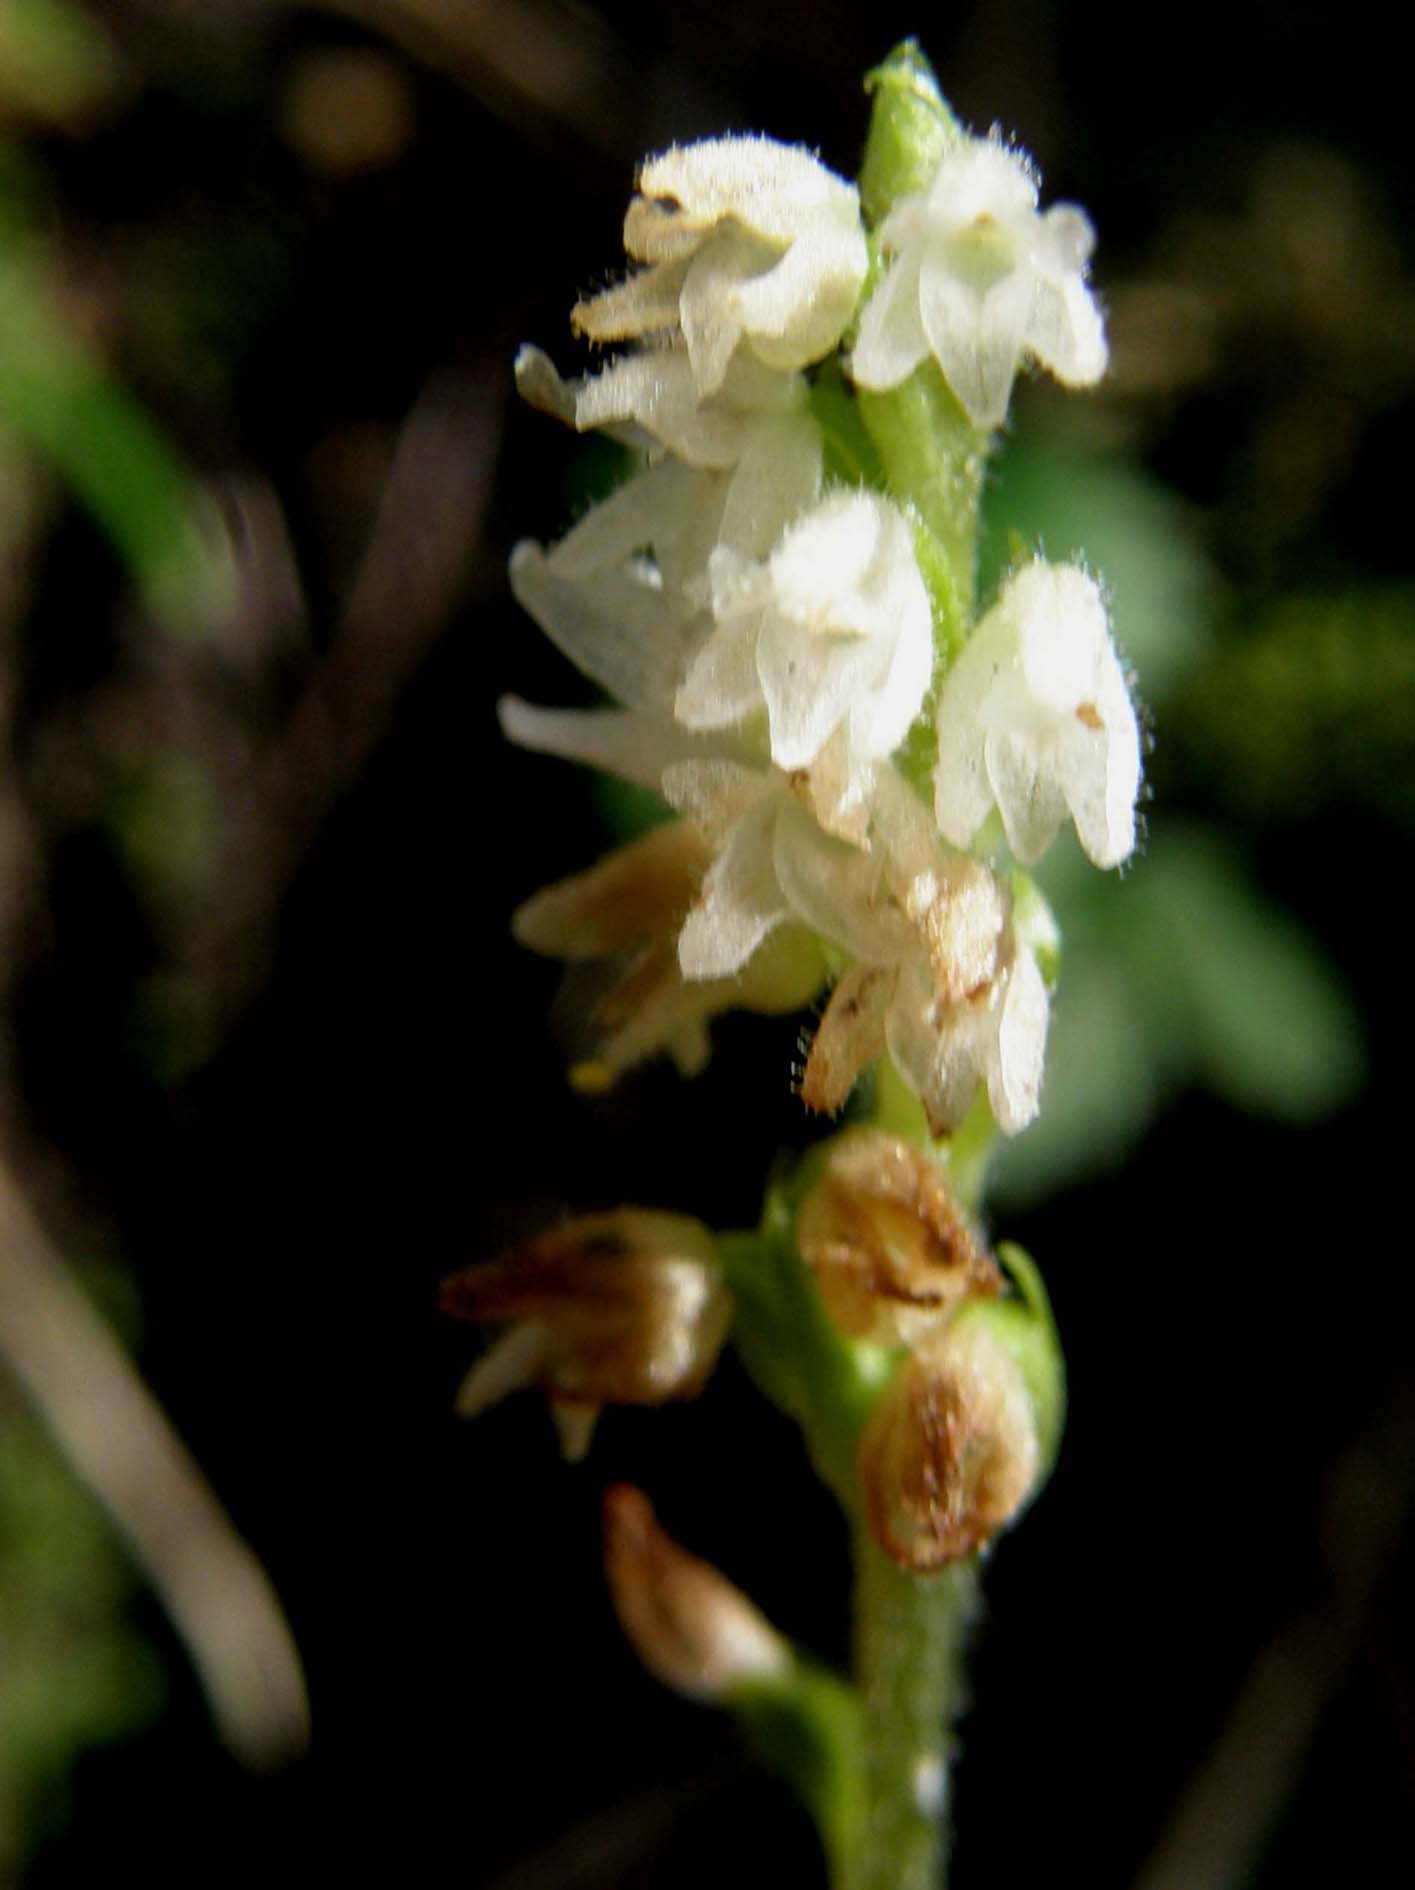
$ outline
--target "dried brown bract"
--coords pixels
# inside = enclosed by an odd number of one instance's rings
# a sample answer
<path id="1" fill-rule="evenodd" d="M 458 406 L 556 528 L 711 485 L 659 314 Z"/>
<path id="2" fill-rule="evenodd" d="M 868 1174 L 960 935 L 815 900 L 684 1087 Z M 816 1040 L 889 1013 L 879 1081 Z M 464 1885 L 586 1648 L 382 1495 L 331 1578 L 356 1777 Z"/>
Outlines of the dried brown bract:
<path id="1" fill-rule="evenodd" d="M 467 1269 L 444 1284 L 443 1310 L 476 1323 L 503 1324 L 509 1328 L 475 1365 L 459 1391 L 457 1409 L 473 1416 L 515 1390 L 535 1383 L 548 1393 L 568 1456 L 583 1456 L 597 1412 L 607 1403 L 655 1404 L 696 1395 L 712 1371 L 729 1325 L 730 1303 L 717 1266 L 711 1235 L 701 1223 L 683 1216 L 630 1207 L 568 1221 L 496 1260 Z"/>
<path id="2" fill-rule="evenodd" d="M 1040 1466 L 1036 1424 L 1020 1370 L 1000 1339 L 978 1320 L 964 1320 L 930 1341 L 904 1363 L 874 1412 L 861 1443 L 858 1467 L 871 1530 L 880 1546 L 903 1567 L 927 1573 L 975 1552 L 1012 1520 L 1028 1498 Z"/>
<path id="3" fill-rule="evenodd" d="M 836 1323 L 852 1338 L 883 1344 L 915 1343 L 944 1322 L 965 1299 L 996 1296 L 1002 1278 L 947 1188 L 935 1162 L 910 1144 L 881 1130 L 864 1128 L 846 1132 L 836 1140 L 821 1178 L 801 1206 L 796 1228 L 799 1251 L 817 1278 L 823 1298 Z"/>

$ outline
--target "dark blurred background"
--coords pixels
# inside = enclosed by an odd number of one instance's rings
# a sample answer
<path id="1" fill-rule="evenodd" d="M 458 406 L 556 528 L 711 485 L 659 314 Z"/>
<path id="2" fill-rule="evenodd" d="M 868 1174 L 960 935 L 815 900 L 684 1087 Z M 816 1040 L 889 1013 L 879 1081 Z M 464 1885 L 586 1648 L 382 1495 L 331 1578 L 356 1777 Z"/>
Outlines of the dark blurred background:
<path id="1" fill-rule="evenodd" d="M 650 1491 L 666 1525 L 823 1656 L 847 1653 L 846 1540 L 795 1439 L 729 1359 L 695 1406 L 607 1415 L 588 1463 L 567 1469 L 534 1397 L 459 1427 L 450 1403 L 476 1342 L 436 1314 L 438 1280 L 566 1211 L 637 1200 L 746 1224 L 776 1150 L 810 1138 L 790 1086 L 801 1020 L 729 1019 L 696 1084 L 651 1067 L 599 1102 L 570 1094 L 554 1025 L 557 970 L 512 946 L 511 907 L 606 847 L 622 811 L 575 771 L 505 749 L 495 697 L 584 701 L 586 688 L 511 605 L 503 573 L 517 537 L 554 538 L 606 475 L 593 450 L 509 398 L 514 347 L 532 338 L 578 371 L 569 303 L 613 275 L 636 158 L 674 139 L 760 128 L 854 171 L 867 119 L 860 78 L 905 32 L 918 34 L 964 120 L 1017 132 L 1057 198 L 1092 212 L 1115 371 L 1091 400 L 1025 385 L 990 489 L 985 584 L 1006 562 L 1009 530 L 1105 573 L 1153 733 L 1148 846 L 1121 881 L 1053 860 L 1048 881 L 1068 934 L 1042 1123 L 1002 1163 L 991 1223 L 1046 1269 L 1072 1371 L 1071 1425 L 1055 1482 L 990 1566 L 957 1782 L 956 1882 L 1009 1885 L 1064 1871 L 1099 1889 L 1224 1890 L 1407 1869 L 1415 1805 L 1410 1244 L 1401 1208 L 1409 1060 L 1404 880 L 1415 795 L 1415 586 L 1407 521 L 1415 402 L 1415 286 L 1405 73 L 1364 6 L 1305 29 L 1290 7 L 1198 5 L 1169 20 L 1111 6 L 588 5 L 572 0 L 135 0 L 75 7 L 9 0 L 0 17 L 0 905 L 6 1194 L 28 1202 L 50 1282 L 66 1270 L 115 1325 L 283 1601 L 309 1680 L 314 1742 L 295 1764 L 248 1769 L 223 1750 L 180 1641 L 0 1356 L 0 1880 L 51 1887 L 125 1870 L 151 1885 L 322 1876 L 517 1889 L 824 1881 L 809 1826 L 713 1713 L 672 1700 L 639 1672 L 611 1617 L 597 1562 L 599 1493 L 625 1477 Z"/>

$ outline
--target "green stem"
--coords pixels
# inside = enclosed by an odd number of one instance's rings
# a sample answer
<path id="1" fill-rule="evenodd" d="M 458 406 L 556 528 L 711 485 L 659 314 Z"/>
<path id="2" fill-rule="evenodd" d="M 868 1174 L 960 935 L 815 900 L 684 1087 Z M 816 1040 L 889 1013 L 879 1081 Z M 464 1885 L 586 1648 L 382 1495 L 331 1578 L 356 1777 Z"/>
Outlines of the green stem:
<path id="1" fill-rule="evenodd" d="M 926 579 L 932 596 L 942 655 L 953 657 L 970 627 L 974 600 L 978 502 L 989 439 L 976 429 L 932 360 L 886 393 L 857 389 L 858 410 L 891 494 L 909 504 L 937 543 L 938 558 L 924 557 Z M 898 202 L 927 188 L 944 154 L 964 134 L 917 43 L 908 39 L 897 46 L 865 82 L 874 103 L 859 182 L 869 227 L 875 232 Z M 886 266 L 876 239 L 872 242 L 876 280 Z"/>
<path id="2" fill-rule="evenodd" d="M 959 1706 L 963 1640 L 973 1609 L 976 1581 L 971 1561 L 930 1577 L 917 1577 L 899 1568 L 878 1548 L 863 1524 L 856 1530 L 855 1675 L 863 1703 L 864 1804 L 859 1837 L 836 1890 L 943 1890 L 947 1837 L 947 1776 L 952 1744 L 951 1721 Z"/>
<path id="3" fill-rule="evenodd" d="M 860 416 L 878 455 L 890 493 L 912 505 L 937 542 L 946 561 L 951 594 L 942 608 L 946 619 L 960 614 L 966 624 L 971 618 L 975 598 L 979 505 L 989 442 L 971 423 L 934 362 L 928 360 L 903 382 L 887 392 L 856 391 Z"/>

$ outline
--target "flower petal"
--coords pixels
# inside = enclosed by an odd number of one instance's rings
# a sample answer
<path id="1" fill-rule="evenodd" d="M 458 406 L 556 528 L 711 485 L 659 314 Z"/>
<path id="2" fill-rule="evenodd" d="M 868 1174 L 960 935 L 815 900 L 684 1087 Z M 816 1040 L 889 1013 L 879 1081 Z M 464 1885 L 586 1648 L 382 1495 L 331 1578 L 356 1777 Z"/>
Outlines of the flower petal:
<path id="1" fill-rule="evenodd" d="M 649 335 L 670 333 L 678 326 L 680 297 L 690 258 L 684 256 L 658 266 L 637 271 L 622 284 L 577 303 L 570 314 L 573 333 L 598 343 L 637 339 Z"/>
<path id="2" fill-rule="evenodd" d="M 721 543 L 746 557 L 765 558 L 788 526 L 811 507 L 818 497 L 822 480 L 823 445 L 819 427 L 808 413 L 798 413 L 756 423 L 750 432 L 729 483 L 719 533 Z"/>
<path id="3" fill-rule="evenodd" d="M 683 726 L 693 729 L 723 728 L 743 719 L 760 704 L 761 693 L 756 659 L 759 613 L 743 611 L 721 620 L 691 662 L 674 699 L 674 715 Z"/>
<path id="4" fill-rule="evenodd" d="M 657 217 L 635 225 L 636 242 L 641 228 L 660 230 L 668 222 L 697 233 L 730 218 L 761 239 L 783 246 L 821 219 L 859 213 L 856 188 L 830 171 L 808 151 L 761 136 L 725 136 L 673 148 L 643 165 L 639 179 L 640 201 L 656 200 Z"/>
<path id="5" fill-rule="evenodd" d="M 456 1395 L 455 1410 L 459 1416 L 472 1417 L 493 1406 L 512 1393 L 536 1383 L 541 1376 L 550 1347 L 549 1329 L 541 1321 L 527 1320 L 513 1324 L 499 1336 L 465 1376 Z"/>
<path id="6" fill-rule="evenodd" d="M 774 838 L 773 860 L 776 880 L 796 917 L 824 937 L 864 961 L 879 964 L 895 963 L 909 944 L 908 929 L 897 909 L 887 902 L 881 890 L 881 864 L 866 853 L 824 833 L 797 802 L 784 796 Z"/>
<path id="7" fill-rule="evenodd" d="M 737 344 L 745 331 L 736 304 L 736 287 L 771 262 L 774 253 L 730 226 L 708 238 L 688 266 L 681 297 L 679 316 L 698 394 L 707 398 L 723 385 Z"/>
<path id="8" fill-rule="evenodd" d="M 907 254 L 891 265 L 865 306 L 850 363 L 851 378 L 862 388 L 881 391 L 898 385 L 928 356 L 929 345 L 920 310 L 920 254 Z"/>
<path id="9" fill-rule="evenodd" d="M 549 553 L 556 576 L 577 581 L 630 563 L 648 547 L 656 550 L 682 535 L 718 488 L 714 476 L 667 460 L 626 480 L 604 499 L 591 507 Z"/>
<path id="10" fill-rule="evenodd" d="M 542 888 L 516 910 L 511 924 L 516 941 L 536 952 L 572 963 L 630 953 L 658 934 L 671 935 L 677 920 L 696 898 L 711 859 L 711 851 L 691 822 L 675 821 L 651 829 L 637 839 L 615 849 L 586 870 Z"/>
<path id="11" fill-rule="evenodd" d="M 524 748 L 592 766 L 657 791 L 665 770 L 700 755 L 701 743 L 665 718 L 618 709 L 571 710 L 538 707 L 508 694 L 498 702 L 498 713 L 504 736 Z"/>
<path id="12" fill-rule="evenodd" d="M 1090 387 L 1100 382 L 1109 360 L 1104 321 L 1094 297 L 1077 275 L 1051 279 L 1040 275 L 1036 281 L 1033 307 L 1026 328 L 1027 350 L 1066 387 Z"/>
<path id="13" fill-rule="evenodd" d="M 950 268 L 948 254 L 932 247 L 925 252 L 920 271 L 920 312 L 929 346 L 951 388 L 976 426 L 985 430 L 1003 423 L 1022 350 L 1033 299 L 1033 284 L 1030 269 L 1014 269 L 983 291 Z"/>
<path id="14" fill-rule="evenodd" d="M 990 1022 L 985 1004 L 965 1004 L 941 1009 L 924 966 L 911 962 L 902 967 L 886 1020 L 887 1047 L 902 1077 L 922 1100 L 932 1134 L 941 1135 L 955 1129 L 966 1114 L 976 1092 L 985 1061 Z"/>
<path id="15" fill-rule="evenodd" d="M 772 865 L 772 840 L 778 807 L 768 798 L 746 813 L 735 827 L 707 875 L 701 899 L 688 916 L 679 937 L 679 961 L 684 977 L 692 981 L 730 976 L 741 969 L 768 934 L 790 916 Z"/>
<path id="16" fill-rule="evenodd" d="M 548 355 L 542 350 L 530 344 L 522 344 L 515 358 L 513 372 L 517 392 L 529 405 L 573 427 L 576 423 L 576 386 L 564 381 Z"/>
<path id="17" fill-rule="evenodd" d="M 852 317 L 868 263 L 868 253 L 857 210 L 851 209 L 845 220 L 822 221 L 796 240 L 776 264 L 740 283 L 733 296 L 737 316 L 756 353 L 771 366 L 782 369 L 800 368 L 821 358 L 833 348 Z"/>
<path id="18" fill-rule="evenodd" d="M 891 969 L 855 964 L 846 970 L 836 984 L 813 1039 L 801 1082 L 801 1101 L 812 1111 L 833 1114 L 843 1108 L 858 1078 L 885 1050 L 885 1018 L 896 978 Z"/>
<path id="19" fill-rule="evenodd" d="M 693 466 L 722 468 L 734 464 L 745 442 L 748 419 L 721 406 L 705 406 L 699 399 L 688 355 L 680 350 L 658 348 L 623 356 L 582 385 L 575 402 L 575 425 L 582 430 L 633 420 L 677 458 Z"/>
<path id="20" fill-rule="evenodd" d="M 689 625 L 674 614 L 661 588 L 630 572 L 608 570 L 588 579 L 567 579 L 557 571 L 553 557 L 531 541 L 516 545 L 510 563 L 511 588 L 517 600 L 556 646 L 584 673 L 626 704 L 645 707 L 671 701 L 688 647 Z"/>
<path id="21" fill-rule="evenodd" d="M 752 808 L 775 795 L 776 787 L 770 776 L 730 758 L 718 755 L 682 761 L 665 769 L 660 788 L 671 806 L 695 823 L 715 847 L 723 845 L 737 822 Z"/>
<path id="22" fill-rule="evenodd" d="M 1058 778 L 1067 800 L 1082 848 L 1095 866 L 1105 869 L 1121 864 L 1134 849 L 1136 833 L 1135 809 L 1140 781 L 1140 755 L 1137 723 L 1127 699 L 1129 727 L 1099 731 L 1078 727 L 1067 737 L 1058 761 Z"/>
<path id="23" fill-rule="evenodd" d="M 1004 729 L 990 733 L 985 742 L 985 754 L 988 776 L 1011 848 L 1019 862 L 1030 866 L 1042 857 L 1067 815 L 1066 799 L 1052 771 L 1042 772 L 1052 745 L 1041 748 L 1033 731 Z"/>
<path id="24" fill-rule="evenodd" d="M 1020 947 L 1007 976 L 997 1024 L 996 1050 L 988 1071 L 988 1095 L 994 1117 L 1004 1134 L 1015 1135 L 1037 1116 L 1039 1106 L 1049 1008 L 1046 988 L 1035 960 L 1030 952 Z"/>

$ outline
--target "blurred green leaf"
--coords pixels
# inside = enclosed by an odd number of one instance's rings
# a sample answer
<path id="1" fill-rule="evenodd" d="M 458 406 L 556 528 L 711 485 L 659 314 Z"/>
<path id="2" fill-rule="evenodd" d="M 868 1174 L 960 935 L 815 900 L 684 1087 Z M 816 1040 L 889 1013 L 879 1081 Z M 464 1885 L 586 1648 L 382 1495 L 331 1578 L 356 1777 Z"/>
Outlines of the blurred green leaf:
<path id="1" fill-rule="evenodd" d="M 181 462 L 145 412 L 67 322 L 63 309 L 34 254 L 0 250 L 0 422 L 44 456 L 101 524 L 143 588 L 151 608 L 174 628 L 191 629 L 220 605 L 229 575 L 201 531 L 199 494 Z"/>
<path id="2" fill-rule="evenodd" d="M 0 1874 L 13 1871 L 61 1794 L 69 1769 L 82 1750 L 135 1729 L 154 1714 L 161 1700 L 161 1670 L 155 1654 L 135 1636 L 125 1617 L 132 1581 L 99 1510 L 29 1414 L 0 1397 L 0 1773 Z"/>
<path id="3" fill-rule="evenodd" d="M 1180 695 L 1171 717 L 1176 736 L 1228 800 L 1243 808 L 1280 812 L 1291 819 L 1338 799 L 1371 806 L 1408 821 L 1415 817 L 1415 589 L 1408 585 L 1364 586 L 1326 595 L 1288 596 L 1271 603 L 1252 625 L 1230 638 Z"/>
<path id="4" fill-rule="evenodd" d="M 43 120 L 63 121 L 95 104 L 110 90 L 117 72 L 113 45 L 101 23 L 67 0 L 4 0 L 0 7 L 0 106 Z"/>
<path id="5" fill-rule="evenodd" d="M 861 1769 L 863 1734 L 861 1702 L 855 1689 L 812 1660 L 798 1654 L 784 1673 L 738 1686 L 727 1702 L 759 1758 L 787 1782 L 813 1817 L 829 1856 L 838 1865 L 857 1840 L 864 1811 Z"/>
<path id="6" fill-rule="evenodd" d="M 1042 1113 L 1032 1128 L 997 1152 L 994 1175 L 999 1197 L 1016 1206 L 1065 1183 L 1112 1166 L 1138 1141 L 1161 1104 L 1189 1083 L 1203 1086 L 1240 1109 L 1296 1123 L 1314 1120 L 1351 1099 L 1364 1077 L 1364 1047 L 1354 1008 L 1314 944 L 1292 918 L 1261 896 L 1236 850 L 1199 823 L 1157 823 L 1142 856 L 1122 883 L 1088 870 L 1074 846 L 1054 848 L 1040 875 L 1060 916 L 1067 947 L 1048 1045 Z"/>
<path id="7" fill-rule="evenodd" d="M 1172 1055 L 1185 1042 L 1196 1078 L 1238 1107 L 1298 1122 L 1314 1119 L 1350 1098 L 1361 1082 L 1365 1058 L 1353 1007 L 1319 951 L 1297 923 L 1257 892 L 1234 849 L 1208 829 L 1177 823 L 1165 827 L 1150 854 L 1122 893 L 1129 915 L 1128 948 L 1132 973 L 1145 991 Z"/>
<path id="8" fill-rule="evenodd" d="M 160 908 L 188 907 L 208 892 L 219 855 L 220 819 L 214 780 L 199 756 L 179 749 L 155 747 L 112 781 L 105 810 L 106 818 L 130 871 Z"/>

